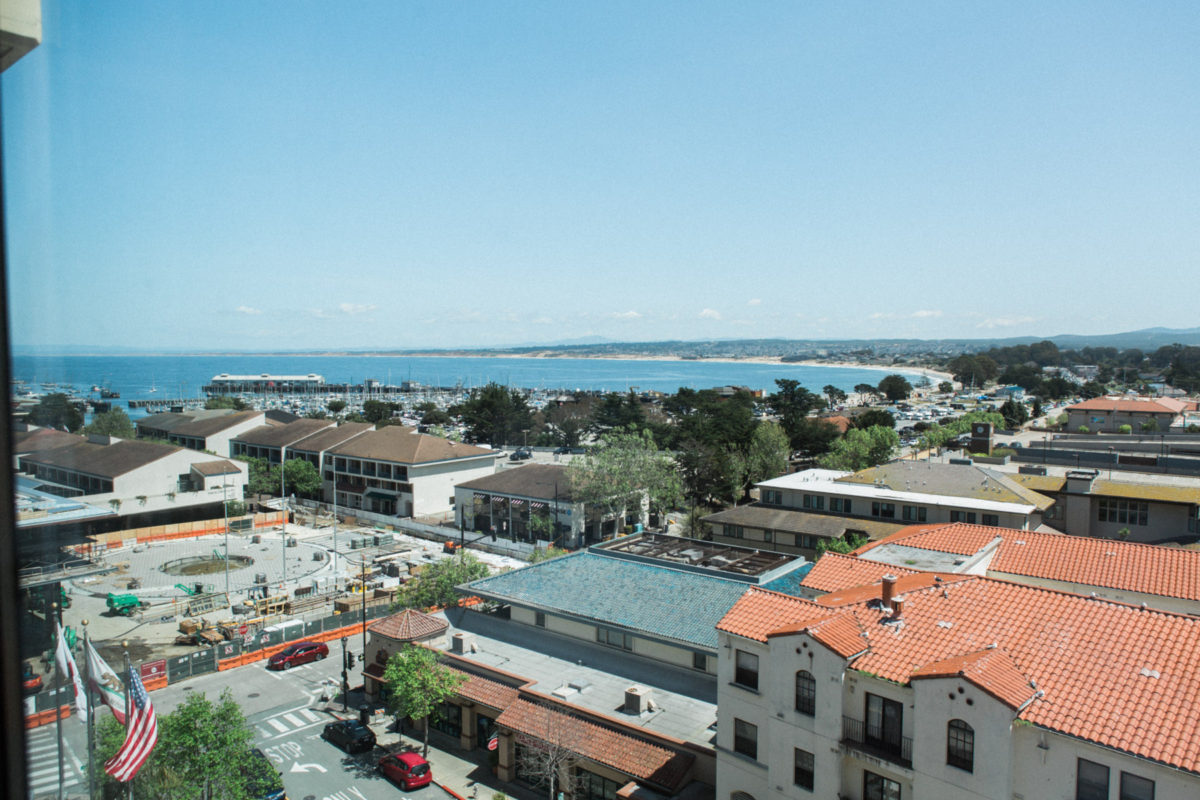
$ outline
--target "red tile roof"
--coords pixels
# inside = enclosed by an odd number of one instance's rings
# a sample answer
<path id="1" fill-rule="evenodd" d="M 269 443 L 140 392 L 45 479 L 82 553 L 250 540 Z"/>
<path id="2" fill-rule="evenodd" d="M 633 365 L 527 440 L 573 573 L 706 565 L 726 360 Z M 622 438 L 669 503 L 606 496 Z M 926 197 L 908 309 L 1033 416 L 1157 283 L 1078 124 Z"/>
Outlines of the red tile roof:
<path id="1" fill-rule="evenodd" d="M 893 574 L 897 576 L 916 574 L 915 570 L 833 552 L 825 552 L 815 563 L 801 583 L 804 587 L 824 592 L 832 592 L 848 587 L 877 583 L 887 574 Z M 883 541 L 892 541 L 894 537 L 889 537 Z"/>
<path id="2" fill-rule="evenodd" d="M 1102 411 L 1132 413 L 1178 413 L 1185 409 L 1186 405 L 1180 401 L 1167 398 L 1163 398 L 1155 400 L 1141 399 L 1130 399 L 1107 397 L 1099 397 L 1090 399 L 1067 407 L 1066 411 Z"/>
<path id="3" fill-rule="evenodd" d="M 788 626 L 768 633 L 766 637 L 806 633 L 844 658 L 849 658 L 866 650 L 866 640 L 864 632 L 852 615 L 838 613 Z"/>
<path id="4" fill-rule="evenodd" d="M 863 559 L 870 559 L 872 550 L 890 543 L 922 549 L 971 555 L 998 536 L 1001 541 L 987 569 L 989 574 L 1024 576 L 1196 601 L 1200 601 L 1200 551 L 1164 546 L 955 523 L 933 526 L 914 526 L 877 542 L 869 543 L 854 552 Z M 869 580 L 881 567 L 852 567 L 834 562 L 818 575 L 819 585 L 809 582 L 832 553 L 821 558 L 806 577 L 804 585 L 825 591 Z M 885 564 L 886 569 L 900 570 Z"/>
<path id="5" fill-rule="evenodd" d="M 464 699 L 500 710 L 506 709 L 518 699 L 519 693 L 515 687 L 452 667 L 447 667 L 454 672 L 466 676 L 467 680 L 457 688 L 457 694 Z"/>
<path id="6" fill-rule="evenodd" d="M 946 585 L 967 579 L 969 576 L 946 573 L 922 572 L 914 572 L 910 574 L 898 575 L 893 591 L 893 596 L 898 597 L 913 590 L 924 589 L 937 585 Z M 850 603 L 867 602 L 882 597 L 882 580 L 866 585 L 852 586 L 823 595 L 816 600 L 818 604 L 827 607 L 839 607 Z M 896 570 L 892 569 L 887 571 L 896 575 Z"/>
<path id="7" fill-rule="evenodd" d="M 1195 667 L 1200 648 L 1200 618 L 979 577 L 906 590 L 902 622 L 889 621 L 891 614 L 860 598 L 839 607 L 865 631 L 868 652 L 849 661 L 853 667 L 899 683 L 958 668 L 996 696 L 1014 700 L 1021 680 L 1028 676 L 1044 694 L 1020 711 L 1017 717 L 1044 727 L 1194 772 L 1200 771 L 1200 718 L 1194 712 L 1200 704 L 1200 672 Z M 764 642 L 766 634 L 829 612 L 810 602 L 752 587 L 718 624 L 718 629 Z M 1012 665 L 981 658 L 952 662 L 994 644 L 1009 657 Z"/>
<path id="8" fill-rule="evenodd" d="M 990 647 L 974 652 L 923 665 L 912 673 L 911 680 L 926 678 L 962 677 L 1013 708 L 1019 708 L 1034 698 L 1038 691 L 1032 684 L 1030 678 L 1019 670 L 1009 655 L 999 647 Z"/>
<path id="9" fill-rule="evenodd" d="M 518 699 L 498 717 L 496 723 L 533 739 L 553 742 L 597 763 L 612 767 L 641 780 L 648 781 L 672 792 L 679 789 L 689 774 L 695 756 L 687 753 L 678 753 L 643 740 L 635 736 L 549 707 Z"/>
<path id="10" fill-rule="evenodd" d="M 370 631 L 400 642 L 409 642 L 423 640 L 440 634 L 449 627 L 446 621 L 414 609 L 406 609 L 369 626 Z"/>

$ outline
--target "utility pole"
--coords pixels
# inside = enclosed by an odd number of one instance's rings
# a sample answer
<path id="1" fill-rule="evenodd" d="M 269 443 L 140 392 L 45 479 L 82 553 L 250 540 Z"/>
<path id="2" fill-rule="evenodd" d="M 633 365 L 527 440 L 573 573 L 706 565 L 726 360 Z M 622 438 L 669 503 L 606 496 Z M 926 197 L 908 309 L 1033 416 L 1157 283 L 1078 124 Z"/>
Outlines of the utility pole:
<path id="1" fill-rule="evenodd" d="M 287 550 L 287 538 L 286 527 L 288 514 L 287 509 L 287 500 L 285 486 L 285 471 L 284 467 L 286 446 L 281 445 L 280 465 L 281 477 L 281 508 L 283 512 L 283 517 L 281 526 L 282 536 L 282 541 L 283 587 L 286 594 L 287 572 L 286 566 Z"/>
<path id="2" fill-rule="evenodd" d="M 61 708 L 62 704 L 61 689 L 61 668 L 57 654 L 58 648 L 66 649 L 66 642 L 62 641 L 63 633 L 61 622 L 61 611 L 58 602 L 51 602 L 51 618 L 56 622 L 56 636 L 60 641 L 56 641 L 56 655 L 54 661 L 54 705 L 57 740 L 58 796 L 59 800 L 63 800 L 64 766 L 64 761 Z"/>

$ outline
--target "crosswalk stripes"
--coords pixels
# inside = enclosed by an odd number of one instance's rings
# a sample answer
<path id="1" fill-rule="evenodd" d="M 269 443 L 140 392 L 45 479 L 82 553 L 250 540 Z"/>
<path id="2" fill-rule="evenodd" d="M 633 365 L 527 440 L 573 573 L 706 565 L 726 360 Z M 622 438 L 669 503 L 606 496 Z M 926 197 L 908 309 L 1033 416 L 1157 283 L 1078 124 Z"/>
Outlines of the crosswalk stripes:
<path id="1" fill-rule="evenodd" d="M 256 726 L 261 738 L 266 739 L 278 737 L 296 731 L 305 729 L 330 720 L 307 708 L 298 708 L 276 714 L 262 721 Z"/>
<path id="2" fill-rule="evenodd" d="M 45 725 L 27 731 L 26 744 L 27 781 L 31 800 L 46 797 L 57 797 L 59 788 L 58 769 L 58 745 L 55 725 Z M 80 771 L 81 766 L 69 743 L 64 742 L 63 790 L 68 791 L 80 786 L 85 780 Z"/>

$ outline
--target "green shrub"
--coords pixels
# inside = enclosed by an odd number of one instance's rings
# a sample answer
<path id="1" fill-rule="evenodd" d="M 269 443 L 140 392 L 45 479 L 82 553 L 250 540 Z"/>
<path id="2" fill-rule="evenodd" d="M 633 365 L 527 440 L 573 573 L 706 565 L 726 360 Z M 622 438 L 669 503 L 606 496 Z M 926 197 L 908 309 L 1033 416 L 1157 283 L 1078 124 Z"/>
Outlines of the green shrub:
<path id="1" fill-rule="evenodd" d="M 1132 433 L 1132 426 L 1128 424 L 1121 424 L 1118 429 L 1118 433 L 1127 435 Z"/>

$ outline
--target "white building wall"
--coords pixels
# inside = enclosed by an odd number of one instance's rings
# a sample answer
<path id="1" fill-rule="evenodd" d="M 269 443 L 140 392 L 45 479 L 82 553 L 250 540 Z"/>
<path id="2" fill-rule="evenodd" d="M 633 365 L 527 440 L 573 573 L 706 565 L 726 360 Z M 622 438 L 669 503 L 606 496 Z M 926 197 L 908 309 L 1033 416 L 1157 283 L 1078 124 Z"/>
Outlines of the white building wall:
<path id="1" fill-rule="evenodd" d="M 477 458 L 413 465 L 408 468 L 408 482 L 413 486 L 413 516 L 419 516 L 442 513 L 452 510 L 455 504 L 455 485 L 493 474 L 495 470 L 495 457 L 490 455 Z"/>
<path id="2" fill-rule="evenodd" d="M 265 424 L 265 414 L 261 414 L 206 437 L 206 449 L 223 457 L 230 457 L 232 452 L 231 445 L 232 440 L 251 430 L 261 427 Z"/>
<path id="3" fill-rule="evenodd" d="M 1019 723 L 1014 726 L 1012 756 L 1012 800 L 1075 800 L 1078 759 L 1082 758 L 1109 767 L 1109 797 L 1118 798 L 1122 771 L 1155 781 L 1155 800 L 1194 800 L 1200 796 L 1200 776 L 1182 771 L 1027 724 Z"/>
<path id="4" fill-rule="evenodd" d="M 115 499 L 120 501 L 119 514 L 131 514 L 174 509 L 222 501 L 222 477 L 228 482 L 228 500 L 241 500 L 248 478 L 246 470 L 225 476 L 208 476 L 206 486 L 198 491 L 182 492 L 178 490 L 179 475 L 191 474 L 192 464 L 213 461 L 213 456 L 183 449 L 113 479 L 114 490 L 110 493 L 89 495 L 79 498 L 93 505 L 103 506 Z"/>
<path id="5" fill-rule="evenodd" d="M 1012 763 L 1012 728 L 1016 713 L 1013 709 L 962 678 L 920 679 L 913 682 L 913 746 L 914 796 L 936 800 L 972 799 L 1007 800 L 1011 795 Z M 971 772 L 947 763 L 948 726 L 951 719 L 960 719 L 974 729 L 974 758 Z"/>

